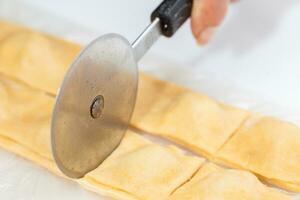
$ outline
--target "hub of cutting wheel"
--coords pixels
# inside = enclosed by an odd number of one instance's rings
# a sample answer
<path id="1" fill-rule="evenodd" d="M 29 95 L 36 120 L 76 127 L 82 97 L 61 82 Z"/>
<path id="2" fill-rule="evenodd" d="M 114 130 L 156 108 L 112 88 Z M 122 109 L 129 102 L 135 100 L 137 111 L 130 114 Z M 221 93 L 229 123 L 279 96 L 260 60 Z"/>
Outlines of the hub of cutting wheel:
<path id="1" fill-rule="evenodd" d="M 90 113 L 91 117 L 95 119 L 100 117 L 102 114 L 102 112 L 104 108 L 104 97 L 101 95 L 97 95 L 99 96 L 96 96 L 92 102 L 92 103 L 90 107 Z"/>

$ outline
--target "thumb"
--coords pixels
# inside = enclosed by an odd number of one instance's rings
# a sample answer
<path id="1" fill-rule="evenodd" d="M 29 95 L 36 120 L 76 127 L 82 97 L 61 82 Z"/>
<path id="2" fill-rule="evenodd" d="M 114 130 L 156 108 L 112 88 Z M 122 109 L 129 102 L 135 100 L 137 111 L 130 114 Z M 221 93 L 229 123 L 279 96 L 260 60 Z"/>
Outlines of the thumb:
<path id="1" fill-rule="evenodd" d="M 230 2 L 230 0 L 194 0 L 193 4 L 192 15 L 191 25 L 192 27 L 192 32 L 194 36 L 199 44 L 206 44 L 210 39 L 215 31 L 215 30 L 220 24 L 223 20 L 225 16 L 227 11 L 228 5 Z"/>

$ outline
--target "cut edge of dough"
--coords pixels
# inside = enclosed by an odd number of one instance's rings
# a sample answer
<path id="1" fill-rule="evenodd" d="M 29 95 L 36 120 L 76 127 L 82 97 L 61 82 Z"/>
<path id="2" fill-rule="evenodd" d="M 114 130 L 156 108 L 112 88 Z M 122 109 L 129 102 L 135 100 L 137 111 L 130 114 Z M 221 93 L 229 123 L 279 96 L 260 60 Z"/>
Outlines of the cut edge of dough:
<path id="1" fill-rule="evenodd" d="M 34 163 L 36 163 L 51 172 L 61 177 L 68 178 L 64 176 L 54 164 L 54 162 L 50 159 L 36 152 L 12 139 L 2 136 L 0 136 L 0 147 L 6 150 L 19 156 L 24 159 L 31 161 Z"/>
<path id="2" fill-rule="evenodd" d="M 300 185 L 296 183 L 293 183 L 282 180 L 276 179 L 269 177 L 264 176 L 266 175 L 262 175 L 258 173 L 257 173 L 250 169 L 248 169 L 238 164 L 223 158 L 217 156 L 210 160 L 218 165 L 233 169 L 247 171 L 252 173 L 262 182 L 266 185 L 267 184 L 269 184 L 278 188 L 279 189 L 283 189 L 288 191 L 289 192 L 300 192 Z"/>
<path id="3" fill-rule="evenodd" d="M 106 196 L 116 199 L 127 200 L 141 200 L 141 199 L 130 193 L 119 188 L 112 187 L 108 185 L 106 185 L 98 181 L 91 177 L 87 176 L 77 181 L 82 187 L 90 191 Z"/>
<path id="4" fill-rule="evenodd" d="M 102 184 L 100 184 L 94 181 L 94 183 L 96 183 L 98 187 L 93 186 L 91 182 L 88 181 L 83 179 L 75 180 L 69 178 L 63 175 L 55 165 L 53 161 L 45 157 L 30 149 L 19 143 L 18 142 L 6 137 L 0 136 L 0 146 L 1 148 L 17 155 L 24 159 L 25 159 L 38 164 L 37 166 L 43 167 L 55 175 L 76 182 L 86 189 L 90 191 L 94 192 L 98 194 L 114 198 L 125 200 L 139 200 L 132 195 L 122 191 L 115 188 L 111 188 Z"/>

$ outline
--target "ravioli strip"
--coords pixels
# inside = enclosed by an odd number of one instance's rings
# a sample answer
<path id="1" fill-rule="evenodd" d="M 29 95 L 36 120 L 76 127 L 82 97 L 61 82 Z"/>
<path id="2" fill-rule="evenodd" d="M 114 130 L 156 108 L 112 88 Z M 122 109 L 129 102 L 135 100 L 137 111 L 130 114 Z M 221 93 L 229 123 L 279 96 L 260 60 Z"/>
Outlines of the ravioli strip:
<path id="1" fill-rule="evenodd" d="M 164 147 L 149 142 L 145 140 L 141 140 L 141 136 L 133 134 L 127 134 L 118 149 L 97 168 L 86 176 L 83 181 L 85 183 L 92 184 L 96 183 L 102 185 L 108 185 L 123 191 L 126 191 L 136 197 L 137 199 L 150 200 L 166 199 L 172 192 L 172 191 L 192 177 L 192 176 L 200 167 L 204 160 L 202 158 L 187 156 L 183 154 L 183 152 L 176 147 L 172 146 Z"/>
<path id="2" fill-rule="evenodd" d="M 180 200 L 184 199 L 193 200 L 211 200 L 215 199 L 222 200 L 242 200 L 252 200 L 256 199 L 267 200 L 291 200 L 291 198 L 287 195 L 280 193 L 274 189 L 268 187 L 259 182 L 259 180 L 252 174 L 246 171 L 237 170 L 229 169 L 225 169 L 213 164 L 209 163 L 204 165 L 191 180 L 184 185 L 175 192 L 168 200 Z"/>
<path id="3" fill-rule="evenodd" d="M 132 126 L 155 135 L 170 139 L 199 154 L 214 160 L 218 150 L 225 144 L 233 144 L 235 133 L 247 118 L 252 115 L 246 111 L 222 104 L 202 95 L 166 82 L 141 74 L 137 103 L 131 125 Z M 80 46 L 70 43 L 27 29 L 0 21 L 0 72 L 15 79 L 20 80 L 33 87 L 54 95 L 55 94 L 65 72 L 75 55 L 79 53 Z M 251 171 L 258 175 L 263 179 L 285 189 L 289 189 L 295 191 L 300 191 L 300 183 L 298 179 L 300 177 L 300 172 L 295 170 L 293 174 L 297 179 L 291 179 L 288 170 L 293 169 L 299 166 L 300 156 L 294 156 L 286 151 L 276 151 L 277 155 L 271 158 L 276 165 L 268 165 L 268 169 L 260 170 L 244 163 L 243 158 L 239 160 L 239 155 L 224 155 L 218 154 L 217 159 L 224 164 Z M 269 139 L 269 143 L 274 140 L 278 143 L 285 142 L 284 146 L 289 146 L 290 140 L 293 139 L 293 146 L 300 150 L 300 139 L 288 130 L 281 129 L 283 137 L 290 138 L 282 141 L 280 134 L 273 134 Z M 251 159 L 254 164 L 262 159 L 257 154 L 253 154 Z M 288 168 L 283 164 L 278 164 L 284 156 L 290 163 Z M 280 178 L 267 172 L 281 171 L 286 173 L 281 173 Z M 256 148 L 260 143 L 258 140 L 251 148 Z M 278 120 L 274 124 L 288 124 Z M 261 151 L 269 147 L 261 146 Z M 237 144 L 242 142 L 237 139 Z M 256 149 L 247 149 L 253 151 Z"/>
<path id="4" fill-rule="evenodd" d="M 118 148 L 96 169 L 88 174 L 77 182 L 86 188 L 100 194 L 123 200 L 161 200 L 177 198 L 182 199 L 182 193 L 193 180 L 197 178 L 199 173 L 205 170 L 206 167 L 202 169 L 203 159 L 197 157 L 187 156 L 175 146 L 161 146 L 142 138 L 141 136 L 128 131 Z M 53 104 L 53 98 L 45 94 L 0 75 L 0 92 L 1 96 L 0 105 L 0 146 L 26 158 L 44 167 L 58 175 L 63 176 L 57 168 L 52 158 L 50 148 L 49 121 Z M 235 191 L 243 191 L 246 188 L 239 186 L 240 182 L 248 181 L 243 176 L 243 172 L 236 170 L 236 175 L 233 180 L 228 180 L 222 176 L 218 178 L 210 185 L 203 184 L 192 188 L 208 191 L 213 191 L 213 193 L 224 199 L 230 199 L 223 191 L 215 191 L 217 184 L 233 184 Z M 249 189 L 264 188 L 263 192 L 260 192 L 251 199 L 266 199 L 267 196 L 272 194 L 275 200 L 277 196 L 283 199 L 289 199 L 286 196 L 267 188 L 257 181 L 254 176 L 247 172 L 248 176 L 252 176 L 256 181 Z M 176 193 L 172 194 L 176 188 Z M 265 192 L 269 190 L 273 192 Z M 241 194 L 236 192 L 234 194 Z"/>
<path id="5" fill-rule="evenodd" d="M 236 168 L 249 170 L 263 177 L 264 180 L 270 183 L 292 191 L 300 192 L 300 129 L 294 125 L 271 117 L 265 117 L 256 115 L 252 115 L 246 122 L 236 133 L 219 151 L 216 156 L 215 160 L 220 163 Z"/>
<path id="6" fill-rule="evenodd" d="M 98 193 L 111 196 L 120 199 L 137 199 L 154 200 L 167 198 L 173 190 L 190 178 L 199 168 L 205 159 L 202 158 L 184 155 L 184 152 L 173 146 L 161 146 L 153 143 L 132 132 L 128 131 L 118 148 L 96 169 L 88 174 L 82 179 L 77 181 L 85 187 L 89 188 Z M 44 93 L 12 80 L 0 74 L 0 146 L 40 165 L 46 168 L 57 175 L 63 176 L 57 168 L 52 157 L 50 145 L 50 122 L 54 98 L 49 96 Z"/>
<path id="7" fill-rule="evenodd" d="M 157 80 L 147 75 L 141 74 L 137 102 L 131 125 L 144 131 L 165 137 L 190 148 L 200 154 L 209 157 L 215 154 L 216 150 L 221 146 L 240 125 L 247 116 L 247 112 L 218 103 L 206 97 L 191 91 L 163 81 Z M 0 46 L 0 72 L 16 79 L 20 80 L 33 87 L 54 95 L 55 95 L 65 72 L 80 49 L 78 45 L 59 40 L 47 35 L 21 28 L 4 22 L 0 22 L 0 27 L 4 27 L 0 32 L 0 41 L 2 39 Z"/>
<path id="8" fill-rule="evenodd" d="M 243 110 L 234 108 L 230 106 L 219 103 L 205 96 L 181 87 L 151 77 L 143 74 L 140 77 L 139 89 L 136 106 L 131 123 L 132 126 L 152 134 L 160 136 L 171 140 L 195 152 L 208 158 L 212 158 L 216 152 L 231 136 L 248 116 L 248 112 Z"/>
<path id="9" fill-rule="evenodd" d="M 73 60 L 82 48 L 78 45 L 63 41 L 63 40 L 44 34 L 26 28 L 2 21 L 0 21 L 0 72 L 15 79 L 20 80 L 33 87 L 34 88 L 39 89 L 53 95 L 55 95 L 58 89 L 66 71 Z"/>

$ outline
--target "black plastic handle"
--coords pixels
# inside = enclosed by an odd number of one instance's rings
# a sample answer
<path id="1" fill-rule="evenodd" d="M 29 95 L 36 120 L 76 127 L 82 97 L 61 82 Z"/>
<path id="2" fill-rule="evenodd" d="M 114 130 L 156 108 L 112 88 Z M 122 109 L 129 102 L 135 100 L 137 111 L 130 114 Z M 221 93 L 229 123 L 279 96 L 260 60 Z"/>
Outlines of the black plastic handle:
<path id="1" fill-rule="evenodd" d="M 192 0 L 164 0 L 153 12 L 151 15 L 151 20 L 152 22 L 155 18 L 159 18 L 161 22 L 161 28 L 163 35 L 168 36 L 166 37 L 171 37 L 181 26 L 191 15 L 192 5 Z"/>

